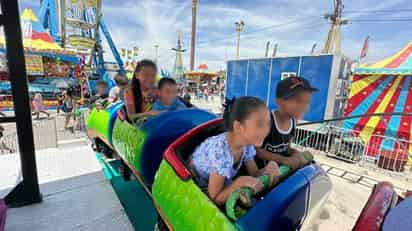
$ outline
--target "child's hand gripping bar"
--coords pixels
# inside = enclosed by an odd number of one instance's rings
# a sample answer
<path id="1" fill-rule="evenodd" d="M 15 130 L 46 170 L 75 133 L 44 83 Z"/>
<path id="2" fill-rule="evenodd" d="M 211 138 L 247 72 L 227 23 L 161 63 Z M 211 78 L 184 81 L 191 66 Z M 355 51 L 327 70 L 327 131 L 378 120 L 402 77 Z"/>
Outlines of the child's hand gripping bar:
<path id="1" fill-rule="evenodd" d="M 229 218 L 233 220 L 237 220 L 247 212 L 247 208 L 252 207 L 252 198 L 256 193 L 254 190 L 248 187 L 242 187 L 232 193 L 229 197 L 226 202 L 226 213 Z M 292 172 L 291 168 L 285 165 L 279 167 L 280 174 L 280 178 L 282 179 L 288 176 Z M 264 190 L 270 189 L 270 177 L 267 175 L 263 175 L 258 178 L 264 186 Z M 302 154 L 306 161 L 306 164 L 312 162 L 314 158 L 311 153 L 306 151 L 302 153 Z"/>

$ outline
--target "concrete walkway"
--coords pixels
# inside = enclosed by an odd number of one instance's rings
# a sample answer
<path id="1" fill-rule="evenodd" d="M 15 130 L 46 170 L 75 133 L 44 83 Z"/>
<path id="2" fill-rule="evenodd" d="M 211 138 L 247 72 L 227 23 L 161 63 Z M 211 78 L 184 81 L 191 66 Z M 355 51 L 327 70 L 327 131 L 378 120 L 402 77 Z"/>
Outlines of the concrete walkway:
<path id="1" fill-rule="evenodd" d="M 6 231 L 18 231 L 23 230 L 40 231 L 97 230 L 134 230 L 109 181 L 106 180 L 103 174 L 95 156 L 90 147 L 84 145 L 79 147 L 42 150 L 37 152 L 37 163 L 39 175 L 40 186 L 44 202 L 37 204 L 20 208 L 9 209 L 7 214 L 6 227 Z M 2 156 L 0 160 L 0 169 L 6 169 L 4 165 L 11 165 L 14 158 Z M 0 179 L 0 182 L 4 183 L 4 179 Z"/>

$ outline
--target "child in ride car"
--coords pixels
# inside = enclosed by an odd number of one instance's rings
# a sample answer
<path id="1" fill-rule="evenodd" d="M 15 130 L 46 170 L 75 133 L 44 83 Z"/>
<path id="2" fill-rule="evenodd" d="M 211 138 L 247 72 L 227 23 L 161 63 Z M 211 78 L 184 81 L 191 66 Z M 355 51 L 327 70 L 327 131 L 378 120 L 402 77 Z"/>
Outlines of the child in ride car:
<path id="1" fill-rule="evenodd" d="M 278 84 L 276 90 L 276 102 L 278 109 L 270 113 L 271 127 L 269 135 L 265 139 L 261 148 L 257 148 L 257 156 L 261 159 L 267 161 L 274 161 L 280 165 L 287 165 L 293 170 L 299 169 L 305 165 L 306 161 L 301 153 L 297 150 L 290 147 L 291 140 L 294 136 L 296 125 L 296 120 L 302 117 L 308 108 L 310 101 L 312 92 L 317 91 L 317 89 L 311 86 L 307 80 L 301 77 L 291 77 L 281 80 Z"/>
<path id="2" fill-rule="evenodd" d="M 158 89 L 159 97 L 155 102 L 152 108 L 153 111 L 173 111 L 186 108 L 185 104 L 179 100 L 178 95 L 178 93 L 177 84 L 175 80 L 171 78 L 162 78 L 158 83 Z"/>
<path id="3" fill-rule="evenodd" d="M 108 102 L 110 103 L 114 103 L 120 100 L 123 100 L 124 96 L 124 92 L 126 89 L 129 83 L 129 82 L 126 76 L 122 74 L 117 74 L 114 78 L 116 84 L 117 85 L 110 89 L 108 97 Z"/>
<path id="4" fill-rule="evenodd" d="M 108 84 L 107 82 L 103 80 L 98 80 L 96 84 L 97 93 L 89 99 L 90 104 L 94 104 L 98 101 L 105 100 L 108 96 Z"/>
<path id="5" fill-rule="evenodd" d="M 279 172 L 278 165 L 274 162 L 269 162 L 265 168 L 259 170 L 254 160 L 254 157 L 256 153 L 255 146 L 261 146 L 270 129 L 270 117 L 269 112 L 264 102 L 257 98 L 245 96 L 233 101 L 227 105 L 223 117 L 228 131 L 208 138 L 195 149 L 190 162 L 194 171 L 200 187 L 207 190 L 209 197 L 219 206 L 223 205 L 226 201 L 231 193 L 242 187 L 250 187 L 256 192 L 263 190 L 263 185 L 256 177 L 265 174 L 270 175 L 270 180 L 272 185 L 278 180 Z M 240 176 L 234 179 L 244 163 L 249 176 Z"/>

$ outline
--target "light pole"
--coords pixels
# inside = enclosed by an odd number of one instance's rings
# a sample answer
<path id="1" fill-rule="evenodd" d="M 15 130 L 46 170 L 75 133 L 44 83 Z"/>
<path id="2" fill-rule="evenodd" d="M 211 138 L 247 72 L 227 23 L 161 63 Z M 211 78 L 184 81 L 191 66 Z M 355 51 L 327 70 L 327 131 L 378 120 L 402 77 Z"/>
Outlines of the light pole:
<path id="1" fill-rule="evenodd" d="M 195 62 L 195 52 L 196 34 L 196 28 L 197 10 L 197 0 L 192 0 L 192 27 L 191 38 L 191 42 L 190 61 L 190 70 L 192 71 L 194 70 Z"/>
<path id="2" fill-rule="evenodd" d="M 240 51 L 240 33 L 243 29 L 245 25 L 245 24 L 242 20 L 239 22 L 235 22 L 236 29 L 237 35 L 237 49 L 236 58 L 239 59 Z"/>
<path id="3" fill-rule="evenodd" d="M 155 44 L 157 45 L 154 45 L 155 51 L 155 62 L 157 65 L 158 59 L 158 51 L 159 45 Z"/>

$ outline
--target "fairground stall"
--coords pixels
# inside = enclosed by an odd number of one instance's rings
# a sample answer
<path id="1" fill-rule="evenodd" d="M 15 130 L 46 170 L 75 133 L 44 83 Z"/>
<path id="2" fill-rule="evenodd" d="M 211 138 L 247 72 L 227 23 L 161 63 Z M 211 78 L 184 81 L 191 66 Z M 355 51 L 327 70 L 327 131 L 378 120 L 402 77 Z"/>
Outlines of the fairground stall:
<path id="1" fill-rule="evenodd" d="M 63 90 L 70 88 L 75 89 L 78 84 L 78 80 L 76 77 L 76 70 L 79 69 L 80 59 L 74 52 L 64 50 L 56 43 L 47 31 L 43 28 L 34 12 L 30 9 L 25 9 L 21 15 L 21 20 L 23 35 L 23 43 L 25 51 L 25 58 L 26 70 L 29 81 L 29 90 L 30 94 L 41 93 L 43 97 L 45 105 L 49 107 L 57 106 L 56 96 Z M 5 42 L 4 37 L 0 37 L 0 89 L 0 107 L 5 110 L 12 108 L 11 89 L 8 79 L 8 71 L 6 66 L 5 49 Z"/>
<path id="2" fill-rule="evenodd" d="M 379 113 L 386 113 L 386 115 L 378 117 L 365 117 L 348 120 L 344 122 L 344 128 L 350 130 L 362 139 L 368 146 L 366 153 L 368 157 L 377 160 L 380 165 L 385 165 L 384 162 L 390 163 L 389 165 L 402 170 L 409 157 L 409 162 L 411 159 L 412 147 L 411 142 L 412 116 L 405 114 L 412 112 L 412 47 L 412 42 L 393 56 L 379 62 L 369 65 L 362 65 L 354 70 L 348 103 L 345 112 L 345 116 Z"/>
<path id="3" fill-rule="evenodd" d="M 224 73 L 220 72 L 210 71 L 207 64 L 202 64 L 194 71 L 190 71 L 185 73 L 185 78 L 187 87 L 190 91 L 194 92 L 198 89 L 202 89 L 206 87 L 207 87 L 212 90 L 216 90 L 216 92 L 220 90 L 220 85 L 223 84 L 224 80 Z"/>

